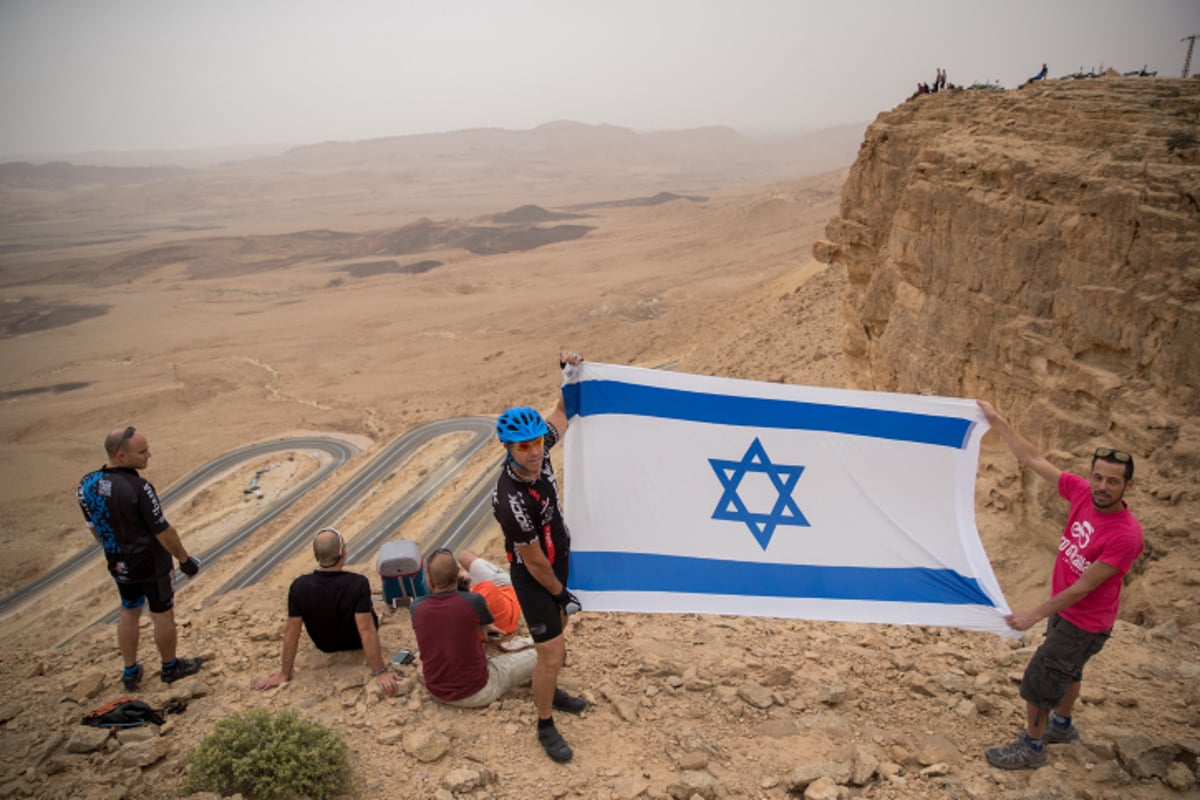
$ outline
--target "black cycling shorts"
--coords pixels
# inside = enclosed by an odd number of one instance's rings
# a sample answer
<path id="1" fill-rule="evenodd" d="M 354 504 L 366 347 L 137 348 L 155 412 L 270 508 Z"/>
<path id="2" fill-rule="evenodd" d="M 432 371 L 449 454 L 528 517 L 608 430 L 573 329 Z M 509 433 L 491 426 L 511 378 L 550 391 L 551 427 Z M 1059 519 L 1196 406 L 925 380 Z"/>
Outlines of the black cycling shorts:
<path id="1" fill-rule="evenodd" d="M 531 637 L 536 644 L 549 641 L 563 634 L 563 614 L 559 605 L 553 596 L 534 578 L 524 568 L 511 570 L 512 584 L 521 607 L 523 615 Z"/>
<path id="2" fill-rule="evenodd" d="M 174 571 L 168 571 L 156 577 L 142 582 L 122 583 L 117 584 L 121 600 L 122 608 L 131 610 L 139 608 L 148 601 L 149 610 L 153 613 L 162 613 L 172 609 L 174 596 Z"/>
<path id="3" fill-rule="evenodd" d="M 1070 684 L 1082 680 L 1084 666 L 1089 659 L 1101 650 L 1112 632 L 1095 633 L 1087 632 L 1054 613 L 1048 621 L 1045 640 L 1035 653 L 1025 671 L 1020 688 L 1020 696 L 1029 703 L 1042 709 L 1054 709 L 1059 705 Z"/>

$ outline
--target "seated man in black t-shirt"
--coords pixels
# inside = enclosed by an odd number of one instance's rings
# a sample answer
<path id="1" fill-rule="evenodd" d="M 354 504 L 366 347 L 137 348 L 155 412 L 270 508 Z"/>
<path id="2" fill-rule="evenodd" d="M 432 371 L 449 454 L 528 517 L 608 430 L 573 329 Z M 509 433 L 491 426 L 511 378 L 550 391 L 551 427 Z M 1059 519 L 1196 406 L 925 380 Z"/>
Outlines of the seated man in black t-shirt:
<path id="1" fill-rule="evenodd" d="M 319 569 L 298 578 L 290 586 L 288 598 L 288 620 L 284 635 L 281 670 L 254 682 L 253 689 L 265 690 L 290 680 L 298 647 L 301 625 L 305 628 L 313 642 L 322 652 L 363 650 L 379 689 L 387 696 L 395 695 L 398 683 L 384 661 L 377 629 L 378 619 L 373 609 L 369 581 L 360 574 L 344 571 L 346 548 L 343 536 L 334 528 L 324 528 L 314 536 L 313 547 Z"/>

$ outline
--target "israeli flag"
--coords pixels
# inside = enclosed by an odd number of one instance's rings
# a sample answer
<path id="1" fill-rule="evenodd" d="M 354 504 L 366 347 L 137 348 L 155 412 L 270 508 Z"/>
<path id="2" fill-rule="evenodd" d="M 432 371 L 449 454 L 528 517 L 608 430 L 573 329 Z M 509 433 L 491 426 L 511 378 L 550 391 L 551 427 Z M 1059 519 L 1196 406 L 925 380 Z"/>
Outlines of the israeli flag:
<path id="1" fill-rule="evenodd" d="M 564 444 L 564 509 L 572 537 L 570 586 L 587 610 L 708 613 L 956 627 L 1016 636 L 1003 620 L 1009 611 L 979 539 L 974 519 L 974 487 L 980 440 L 988 424 L 973 400 L 781 385 L 585 362 L 567 370 L 563 390 L 570 426 Z"/>

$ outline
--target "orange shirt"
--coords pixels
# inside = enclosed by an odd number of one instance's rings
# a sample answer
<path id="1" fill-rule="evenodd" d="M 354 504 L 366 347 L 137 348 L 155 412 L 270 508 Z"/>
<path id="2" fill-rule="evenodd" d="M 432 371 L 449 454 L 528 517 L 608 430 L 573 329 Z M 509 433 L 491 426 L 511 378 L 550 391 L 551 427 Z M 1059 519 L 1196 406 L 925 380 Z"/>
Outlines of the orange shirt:
<path id="1" fill-rule="evenodd" d="M 516 629 L 521 617 L 521 609 L 514 590 L 511 586 L 498 586 L 490 581 L 480 581 L 472 585 L 470 590 L 483 596 L 487 606 L 493 617 L 495 626 L 505 634 L 512 634 Z"/>

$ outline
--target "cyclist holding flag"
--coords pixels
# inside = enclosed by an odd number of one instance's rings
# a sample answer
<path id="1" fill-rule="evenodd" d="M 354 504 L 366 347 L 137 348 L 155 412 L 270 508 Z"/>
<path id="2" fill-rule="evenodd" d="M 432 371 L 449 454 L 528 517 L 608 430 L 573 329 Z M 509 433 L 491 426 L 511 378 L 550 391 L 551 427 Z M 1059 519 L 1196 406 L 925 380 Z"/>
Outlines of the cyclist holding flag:
<path id="1" fill-rule="evenodd" d="M 504 534 L 506 552 L 511 565 L 512 583 L 536 649 L 537 663 L 532 677 L 533 693 L 538 715 L 538 739 L 552 760 L 568 762 L 574 753 L 555 727 L 552 709 L 579 714 L 589 705 L 585 699 L 568 694 L 556 685 L 565 657 L 564 627 L 567 616 L 580 610 L 580 603 L 568 589 L 570 538 L 559 503 L 558 486 L 548 453 L 566 432 L 568 421 L 561 393 L 556 407 L 547 419 L 530 407 L 510 407 L 497 419 L 497 435 L 507 454 L 493 497 L 493 512 Z M 583 360 L 578 354 L 565 351 L 560 355 L 560 366 L 577 365 Z"/>

